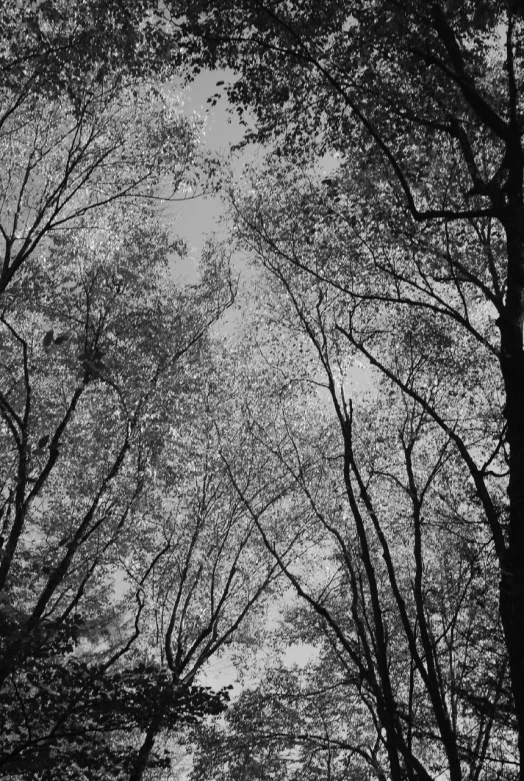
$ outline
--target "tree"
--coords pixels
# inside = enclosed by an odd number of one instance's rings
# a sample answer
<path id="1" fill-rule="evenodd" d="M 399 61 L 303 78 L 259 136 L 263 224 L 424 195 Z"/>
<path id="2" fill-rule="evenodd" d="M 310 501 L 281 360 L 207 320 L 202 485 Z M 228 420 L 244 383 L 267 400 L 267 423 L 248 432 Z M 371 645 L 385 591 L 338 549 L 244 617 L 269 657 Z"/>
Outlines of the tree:
<path id="1" fill-rule="evenodd" d="M 180 421 L 164 439 L 162 458 L 156 466 L 153 485 L 140 509 L 141 534 L 126 556 L 124 566 L 131 584 L 140 583 L 144 598 L 143 645 L 167 669 L 178 686 L 191 688 L 208 661 L 233 643 L 242 644 L 259 631 L 258 624 L 263 618 L 268 598 L 275 595 L 280 571 L 258 538 L 255 525 L 232 484 L 218 452 L 225 439 L 217 431 L 231 425 L 235 399 L 234 392 L 228 385 L 229 369 L 236 364 L 226 350 L 221 350 L 204 362 L 200 357 L 195 369 L 184 413 L 179 406 L 183 398 L 178 387 L 172 388 L 164 402 L 177 404 Z M 165 728 L 161 721 L 151 720 L 147 736 L 151 743 Z M 153 563 L 147 582 L 143 583 L 142 572 L 152 559 Z M 226 437 L 234 448 L 239 443 L 233 433 Z"/>
<path id="2" fill-rule="evenodd" d="M 318 722 L 289 729 L 290 685 L 284 698 L 264 683 L 258 695 L 269 702 L 260 726 L 255 725 L 252 750 L 282 751 L 283 760 L 292 746 L 315 746 L 316 756 L 330 757 L 332 777 L 346 777 L 348 756 L 353 770 L 367 762 L 367 773 L 426 779 L 445 771 L 457 778 L 485 775 L 512 777 L 516 766 L 516 733 L 505 646 L 498 607 L 496 551 L 475 486 L 464 466 L 477 465 L 492 502 L 504 508 L 507 473 L 500 399 L 504 396 L 490 334 L 490 313 L 481 297 L 461 279 L 443 279 L 442 252 L 434 230 L 409 228 L 412 245 L 407 253 L 403 209 L 395 205 L 388 212 L 355 170 L 352 177 L 324 180 L 276 160 L 254 175 L 234 200 L 239 241 L 267 271 L 264 319 L 256 335 L 265 377 L 273 377 L 268 413 L 260 404 L 246 409 L 246 423 L 264 475 L 257 484 L 234 481 L 270 551 L 316 617 L 300 621 L 294 637 L 318 644 L 321 657 L 312 690 L 304 693 L 305 703 L 313 692 L 341 690 L 361 705 L 358 743 L 350 740 L 348 720 L 335 710 L 324 714 L 324 726 L 336 724 L 322 744 Z M 376 395 L 366 403 L 351 400 L 351 368 L 358 354 L 378 370 Z M 290 520 L 281 527 L 270 514 L 299 518 L 306 539 L 318 548 L 297 566 L 280 553 L 297 529 Z M 232 711 L 225 742 L 245 751 L 246 733 Z M 290 483 L 285 499 L 280 498 L 282 481 Z M 225 453 L 234 474 L 236 459 Z M 333 414 L 318 412 L 330 402 Z"/>
<path id="3" fill-rule="evenodd" d="M 199 170 L 198 162 L 193 163 L 199 130 L 198 125 L 182 120 L 176 99 L 152 85 L 117 84 L 96 85 L 84 95 L 76 108 L 66 101 L 48 99 L 44 96 L 33 96 L 19 105 L 9 105 L 3 114 L 1 143 L 4 166 L 2 182 L 1 233 L 4 244 L 0 290 L 4 292 L 28 258 L 40 249 L 40 245 L 60 231 L 73 228 L 76 220 L 118 199 L 158 198 L 160 182 L 172 187 L 165 197 L 175 196 L 182 183 L 195 185 Z M 18 275 L 18 286 L 22 284 L 22 276 Z M 16 297 L 19 287 L 10 292 Z M 13 95 L 6 93 L 7 102 Z"/>
<path id="4" fill-rule="evenodd" d="M 157 736 L 224 709 L 227 693 L 204 690 L 194 677 L 235 630 L 264 589 L 246 595 L 233 574 L 247 542 L 230 559 L 230 549 L 205 572 L 199 591 L 192 580 L 183 600 L 182 618 L 191 625 L 205 609 L 205 588 L 221 595 L 194 637 L 176 619 L 172 601 L 188 583 L 169 572 L 175 556 L 185 556 L 187 567 L 195 567 L 192 556 L 212 555 L 194 540 L 188 551 L 176 537 L 187 534 L 187 517 L 198 517 L 199 497 L 188 480 L 175 484 L 174 475 L 186 468 L 187 454 L 176 448 L 176 431 L 192 421 L 186 440 L 196 439 L 204 417 L 195 413 L 202 374 L 211 370 L 213 350 L 206 333 L 236 296 L 226 251 L 209 244 L 201 260 L 201 282 L 182 290 L 173 281 L 169 263 L 172 253 L 185 251 L 161 222 L 155 199 L 213 176 L 213 161 L 198 155 L 198 126 L 182 118 L 175 100 L 154 85 L 118 80 L 92 84 L 70 101 L 36 90 L 17 101 L 13 85 L 4 89 L 2 194 L 0 220 L 4 248 L 0 306 L 1 557 L 0 561 L 2 730 L 5 737 L 0 762 L 2 775 L 19 778 L 141 777 L 147 767 L 163 767 L 170 760 L 154 747 Z M 173 610 L 173 626 L 166 621 L 154 643 L 150 620 L 157 610 Z M 237 512 L 226 528 L 216 528 L 215 544 L 221 552 L 220 533 L 232 539 L 231 525 L 244 523 Z M 198 463 L 205 457 L 197 448 L 195 469 L 207 480 L 219 480 Z M 157 588 L 163 557 L 171 561 L 165 565 L 166 587 Z M 176 664 L 156 650 L 177 648 Z M 184 504 L 184 513 L 176 514 L 176 503 Z M 155 478 L 162 472 L 162 491 Z"/>
<path id="5" fill-rule="evenodd" d="M 244 690 L 227 711 L 224 724 L 219 721 L 198 727 L 199 742 L 193 777 L 197 779 L 274 779 L 333 779 L 383 777 L 380 742 L 374 729 L 370 730 L 364 698 L 351 688 L 343 674 L 336 679 L 327 669 L 328 663 L 338 668 L 339 661 L 333 653 L 323 664 L 309 663 L 306 668 L 270 667 L 258 688 Z M 319 626 L 315 632 L 318 639 Z"/>
<path id="6" fill-rule="evenodd" d="M 521 778 L 524 753 L 524 623 L 524 549 L 523 486 L 524 448 L 522 331 L 523 313 L 523 222 L 521 117 L 522 13 L 519 4 L 511 3 L 394 3 L 265 4 L 248 0 L 244 3 L 192 3 L 187 22 L 202 35 L 193 39 L 193 50 L 209 62 L 236 67 L 240 77 L 227 90 L 240 112 L 248 106 L 258 118 L 257 139 L 272 140 L 278 150 L 297 162 L 327 152 L 341 156 L 340 171 L 325 184 L 331 224 L 345 226 L 346 234 L 366 239 L 374 228 L 374 285 L 362 289 L 359 271 L 344 257 L 354 301 L 383 302 L 395 315 L 395 340 L 384 338 L 379 352 L 370 327 L 337 319 L 337 331 L 386 375 L 449 440 L 473 490 L 498 561 L 500 614 L 507 649 L 514 707 L 518 725 Z M 498 379 L 502 400 L 490 448 L 482 452 L 455 422 L 461 418 L 467 387 L 461 382 L 452 427 L 447 421 L 449 387 L 444 402 L 439 394 L 428 395 L 410 379 L 408 358 L 416 325 L 432 343 L 428 373 L 440 365 L 439 377 L 446 375 L 438 354 L 446 337 L 456 344 L 455 329 L 462 334 L 468 350 L 481 351 Z M 490 474 L 495 452 L 507 456 L 507 502 L 504 493 L 502 473 Z M 356 179 L 364 198 L 337 202 L 337 190 L 344 196 Z M 310 261 L 306 271 L 316 280 L 332 280 Z M 385 253 L 385 236 L 394 250 Z M 404 347 L 390 354 L 392 343 Z M 459 381 L 455 367 L 449 376 Z"/>

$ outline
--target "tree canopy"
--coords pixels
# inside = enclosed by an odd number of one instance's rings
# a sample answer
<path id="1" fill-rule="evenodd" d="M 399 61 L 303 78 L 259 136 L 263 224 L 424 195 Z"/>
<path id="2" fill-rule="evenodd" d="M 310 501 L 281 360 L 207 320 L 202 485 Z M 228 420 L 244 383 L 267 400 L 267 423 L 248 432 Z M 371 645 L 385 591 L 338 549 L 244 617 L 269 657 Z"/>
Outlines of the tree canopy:
<path id="1" fill-rule="evenodd" d="M 524 779 L 524 392 L 523 11 L 514 0 L 457 2 L 201 0 L 158 4 L 85 1 L 74 6 L 48 0 L 1 10 L 0 231 L 4 248 L 0 281 L 1 676 L 4 741 L 0 770 L 8 778 L 141 778 L 168 768 L 168 738 L 192 727 L 193 778 L 418 779 Z M 171 257 L 184 251 L 155 205 L 202 182 L 217 186 L 217 162 L 199 152 L 199 124 L 184 117 L 165 80 L 176 74 L 190 81 L 203 68 L 214 69 L 233 111 L 255 118 L 243 145 L 259 141 L 265 154 L 234 183 L 221 179 L 232 226 L 227 244 L 207 243 L 196 286 L 182 288 L 172 280 Z M 247 684 L 227 709 L 227 693 L 204 689 L 197 678 L 207 661 L 227 646 Z M 313 650 L 305 668 L 289 666 L 283 648 L 297 643 Z M 243 300 L 230 268 L 231 254 L 251 265 Z M 237 298 L 238 326 L 230 338 L 214 326 Z M 256 678 L 256 652 L 269 654 L 265 672 Z"/>
<path id="2" fill-rule="evenodd" d="M 278 171 L 260 186 L 259 200 L 243 214 L 249 243 L 282 285 L 302 327 L 318 353 L 341 428 L 347 462 L 346 489 L 351 478 L 383 546 L 380 522 L 354 451 L 352 430 L 357 418 L 336 382 L 331 349 L 356 351 L 377 368 L 418 418 L 413 431 L 428 424 L 441 447 L 453 453 L 455 472 L 470 491 L 498 565 L 500 619 L 503 626 L 521 758 L 524 754 L 523 598 L 524 570 L 523 466 L 524 449 L 522 325 L 523 321 L 522 82 L 522 9 L 515 3 L 330 2 L 322 4 L 245 2 L 193 4 L 187 20 L 196 58 L 235 68 L 238 76 L 226 91 L 241 114 L 248 107 L 258 119 L 250 138 L 271 143 L 276 156 L 290 161 L 295 171 L 327 154 L 340 161 L 334 173 L 324 179 L 324 189 L 296 183 L 296 174 Z M 382 668 L 381 691 L 386 709 L 380 718 L 392 778 L 422 772 L 400 745 L 398 718 L 385 656 L 374 663 L 375 672 Z M 414 624 L 424 649 L 419 673 L 425 678 L 442 742 L 450 735 L 449 701 L 430 684 L 433 652 L 420 614 Z M 403 433 L 401 440 L 412 504 L 413 540 L 417 543 L 421 503 L 416 470 L 409 465 L 421 435 Z M 370 583 L 378 636 L 388 649 L 379 591 Z M 461 778 L 463 760 L 459 750 L 448 745 L 449 776 Z M 423 564 L 412 581 L 413 597 L 421 610 Z M 294 193 L 284 212 L 279 208 L 281 187 Z M 389 584 L 395 594 L 387 552 L 383 552 Z M 350 500 L 356 528 L 361 509 Z M 401 590 L 395 600 L 402 615 L 404 608 Z M 480 371 L 489 383 L 479 391 Z M 491 410 L 482 413 L 484 397 Z"/>
<path id="3" fill-rule="evenodd" d="M 0 208 L 2 267 L 0 286 L 0 670 L 2 739 L 0 773 L 6 778 L 142 778 L 145 771 L 169 769 L 169 755 L 155 745 L 162 735 L 179 734 L 206 715 L 223 711 L 229 693 L 209 689 L 196 682 L 199 671 L 239 626 L 273 578 L 274 566 L 264 567 L 247 589 L 235 574 L 243 562 L 251 523 L 228 497 L 228 481 L 209 455 L 211 432 L 206 416 L 205 383 L 216 370 L 210 329 L 234 300 L 236 291 L 226 248 L 210 243 L 202 254 L 198 283 L 184 287 L 174 281 L 172 258 L 186 251 L 156 206 L 214 180 L 216 162 L 199 150 L 200 124 L 183 116 L 176 97 L 135 60 L 117 67 L 118 48 L 103 77 L 93 78 L 97 48 L 89 48 L 91 17 L 70 18 L 64 5 L 40 4 L 15 21 L 15 5 L 2 9 L 21 37 L 9 39 L 2 85 Z M 73 83 L 55 83 L 53 66 Z M 109 34 L 103 17 L 99 34 Z"/>

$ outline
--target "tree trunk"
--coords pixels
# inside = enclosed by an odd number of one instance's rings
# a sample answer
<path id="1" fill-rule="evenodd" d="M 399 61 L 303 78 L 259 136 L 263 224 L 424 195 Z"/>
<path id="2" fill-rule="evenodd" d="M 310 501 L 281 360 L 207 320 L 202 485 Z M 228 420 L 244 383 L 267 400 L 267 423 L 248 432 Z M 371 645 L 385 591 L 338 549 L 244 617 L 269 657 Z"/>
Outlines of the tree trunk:
<path id="1" fill-rule="evenodd" d="M 504 559 L 501 568 L 500 595 L 500 611 L 509 657 L 510 676 L 517 720 L 520 762 L 520 780 L 524 781 L 524 364 L 523 341 L 524 303 L 524 214 L 521 191 L 509 196 L 509 203 L 503 223 L 506 231 L 508 266 L 507 291 L 504 314 L 499 318 L 501 352 L 500 363 L 505 386 L 506 403 L 505 412 L 509 450 L 510 469 L 508 490 L 509 504 L 509 525 Z"/>
<path id="2" fill-rule="evenodd" d="M 159 710 L 153 717 L 146 732 L 146 734 L 135 761 L 129 777 L 129 781 L 141 781 L 143 774 L 147 767 L 148 761 L 156 739 L 161 723 L 161 710 Z"/>

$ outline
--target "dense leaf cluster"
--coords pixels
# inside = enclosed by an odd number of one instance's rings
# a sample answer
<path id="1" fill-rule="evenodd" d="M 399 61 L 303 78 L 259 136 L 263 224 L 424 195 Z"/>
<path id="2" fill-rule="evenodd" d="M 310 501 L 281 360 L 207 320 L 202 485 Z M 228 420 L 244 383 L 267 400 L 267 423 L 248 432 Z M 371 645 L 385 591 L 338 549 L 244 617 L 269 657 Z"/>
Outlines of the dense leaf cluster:
<path id="1" fill-rule="evenodd" d="M 15 622 L 3 628 L 3 642 L 8 637 L 17 641 L 14 657 L 14 669 L 2 691 L 1 722 L 3 749 L 0 758 L 1 773 L 9 777 L 33 777 L 36 771 L 39 778 L 96 778 L 100 777 L 127 778 L 135 760 L 137 734 L 146 730 L 153 719 L 159 717 L 158 729 L 169 733 L 200 720 L 203 716 L 222 712 L 228 699 L 226 690 L 216 694 L 200 686 L 177 686 L 168 672 L 157 665 L 142 663 L 115 669 L 103 663 L 90 661 L 88 656 L 77 652 L 81 620 L 77 617 L 72 621 L 50 626 L 43 625 L 28 637 Z M 162 751 L 153 751 L 149 758 L 148 767 L 169 767 L 169 756 Z"/>
<path id="2" fill-rule="evenodd" d="M 179 58 L 172 29 L 162 23 L 162 16 L 157 6 L 147 1 L 134 2 L 87 0 L 70 5 L 62 0 L 36 0 L 22 4 L 12 0 L 7 1 L 0 12 L 0 86 L 16 91 L 21 96 L 29 92 L 56 98 L 66 94 L 77 107 L 81 106 L 83 97 L 106 80 L 123 77 L 140 78 L 149 77 L 158 78 L 171 73 Z"/>

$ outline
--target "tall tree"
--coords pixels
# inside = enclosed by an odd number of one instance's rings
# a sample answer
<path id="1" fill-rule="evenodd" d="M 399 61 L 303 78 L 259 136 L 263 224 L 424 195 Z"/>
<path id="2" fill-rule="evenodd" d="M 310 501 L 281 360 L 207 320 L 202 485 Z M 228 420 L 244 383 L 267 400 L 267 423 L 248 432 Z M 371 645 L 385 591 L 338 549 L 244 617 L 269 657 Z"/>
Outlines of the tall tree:
<path id="1" fill-rule="evenodd" d="M 272 568 L 254 594 L 239 585 L 234 574 L 250 532 L 231 532 L 244 523 L 238 511 L 216 528 L 214 548 L 204 549 L 194 533 L 189 551 L 181 545 L 191 517 L 199 530 L 210 514 L 189 480 L 176 482 L 175 477 L 186 466 L 187 454 L 176 448 L 176 430 L 193 423 L 185 441 L 197 438 L 205 416 L 198 413 L 200 379 L 213 360 L 207 332 L 234 299 L 235 287 L 225 250 L 210 245 L 202 255 L 199 284 L 183 289 L 173 281 L 170 259 L 184 248 L 167 230 L 154 204 L 213 176 L 213 162 L 198 154 L 199 125 L 182 117 L 176 99 L 153 85 L 123 76 L 91 80 L 88 72 L 72 93 L 59 96 L 41 86 L 25 90 L 10 82 L 3 90 L 0 227 L 3 243 L 0 307 L 0 406 L 1 552 L 0 557 L 2 746 L 0 773 L 8 777 L 128 777 L 139 779 L 148 767 L 162 766 L 168 760 L 154 748 L 157 735 L 223 709 L 227 695 L 203 690 L 195 679 L 198 671 L 233 633 L 262 592 Z M 200 480 L 220 482 L 199 450 L 192 459 Z M 173 621 L 162 620 L 159 639 L 150 644 L 156 603 L 160 612 L 172 611 Z M 175 557 L 186 557 L 186 575 L 172 573 Z M 194 570 L 206 555 L 211 565 L 196 577 Z M 159 590 L 158 571 L 164 565 L 165 583 Z M 240 539 L 235 555 L 225 541 Z M 208 618 L 204 618 L 208 591 L 212 593 Z"/>
<path id="2" fill-rule="evenodd" d="M 348 235 L 361 230 L 361 217 L 374 199 L 381 211 L 373 210 L 374 235 L 388 236 L 401 255 L 382 264 L 378 252 L 373 263 L 383 272 L 364 296 L 389 301 L 405 324 L 402 336 L 405 346 L 398 367 L 373 350 L 360 331 L 338 320 L 340 331 L 418 405 L 451 441 L 471 482 L 498 559 L 500 582 L 499 605 L 509 659 L 512 693 L 518 724 L 522 779 L 524 760 L 524 495 L 523 320 L 524 282 L 522 105 L 522 9 L 518 3 L 389 2 L 269 3 L 248 0 L 242 3 L 192 3 L 187 22 L 202 35 L 192 43 L 198 58 L 203 48 L 208 62 L 236 66 L 239 77 L 227 90 L 240 111 L 249 106 L 259 120 L 255 135 L 298 161 L 327 152 L 341 156 L 341 167 L 334 184 L 345 191 L 356 177 L 364 196 L 358 208 L 333 208 L 333 223 L 344 225 Z M 495 440 L 508 458 L 508 502 L 493 485 L 485 457 L 440 414 L 440 407 L 411 385 L 404 361 L 409 354 L 409 333 L 426 321 L 430 333 L 442 332 L 445 322 L 444 337 L 459 325 L 472 349 L 483 349 L 494 360 L 504 399 Z M 473 317 L 471 295 L 485 302 Z M 429 355 L 434 366 L 438 358 L 436 345 Z M 463 414 L 459 403 L 453 421 Z M 350 275 L 359 284 L 357 268 Z"/>

